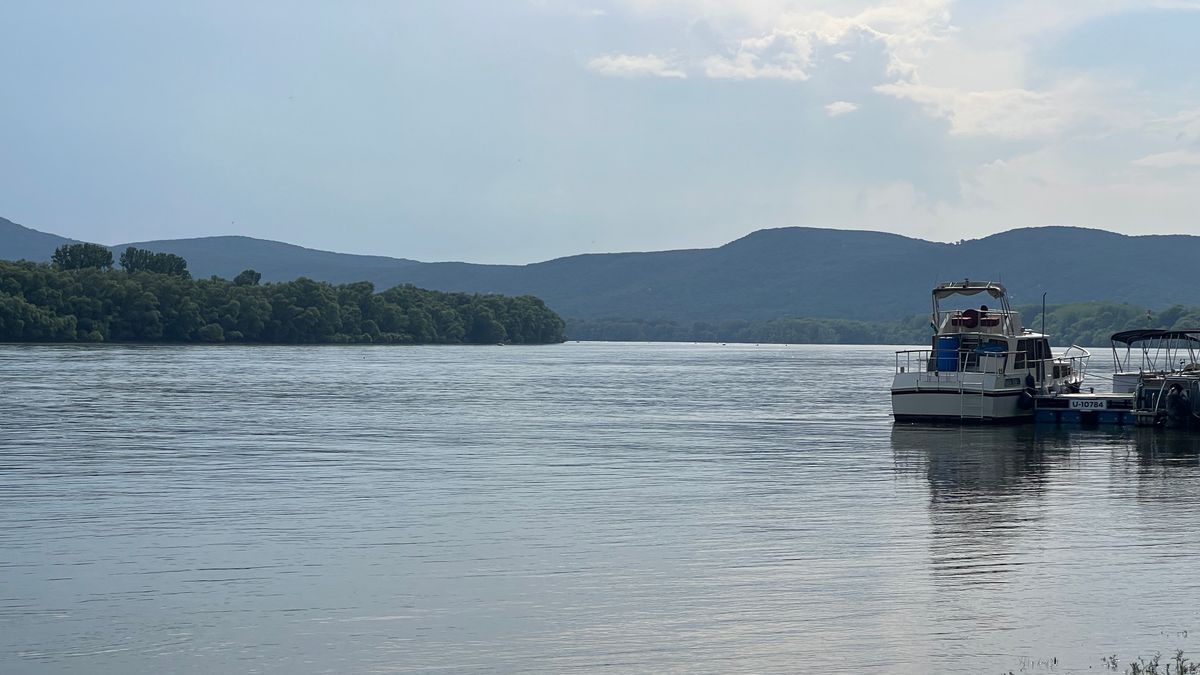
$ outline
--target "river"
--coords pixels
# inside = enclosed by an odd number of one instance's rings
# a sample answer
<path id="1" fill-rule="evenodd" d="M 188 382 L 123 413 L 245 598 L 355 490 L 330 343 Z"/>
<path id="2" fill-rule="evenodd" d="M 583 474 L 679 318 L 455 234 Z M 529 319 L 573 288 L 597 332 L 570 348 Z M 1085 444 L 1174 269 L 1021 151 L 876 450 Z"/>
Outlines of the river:
<path id="1" fill-rule="evenodd" d="M 1185 650 L 1200 657 L 1200 578 L 1193 572 L 1200 533 L 1200 443 L 1190 436 L 1132 429 L 894 427 L 887 392 L 894 361 L 889 347 L 576 343 L 542 347 L 240 347 L 0 346 L 0 673 L 848 672 L 899 673 L 1104 672 L 1100 659 Z"/>

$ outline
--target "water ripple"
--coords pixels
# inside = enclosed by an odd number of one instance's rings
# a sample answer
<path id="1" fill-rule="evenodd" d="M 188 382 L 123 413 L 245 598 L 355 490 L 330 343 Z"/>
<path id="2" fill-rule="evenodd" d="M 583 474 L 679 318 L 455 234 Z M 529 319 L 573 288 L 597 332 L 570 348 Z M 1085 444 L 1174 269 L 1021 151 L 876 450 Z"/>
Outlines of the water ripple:
<path id="1" fill-rule="evenodd" d="M 1193 648 L 1198 586 L 1189 562 L 1200 533 L 1200 438 L 1146 431 L 892 426 L 888 416 L 891 349 L 878 347 L 569 344 L 547 348 L 0 347 L 0 672 L 473 672 L 653 671 L 658 672 L 1003 672 L 1056 657 L 1058 672 L 1091 671 L 1100 656 Z"/>

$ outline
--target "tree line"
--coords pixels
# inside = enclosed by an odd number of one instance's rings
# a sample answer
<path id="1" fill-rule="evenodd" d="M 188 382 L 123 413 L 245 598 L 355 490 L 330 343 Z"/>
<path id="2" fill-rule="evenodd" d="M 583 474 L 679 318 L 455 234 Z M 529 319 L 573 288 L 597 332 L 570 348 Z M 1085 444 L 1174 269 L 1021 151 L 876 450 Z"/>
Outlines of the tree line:
<path id="1" fill-rule="evenodd" d="M 145 271 L 186 277 L 190 276 L 185 259 L 175 254 L 155 252 L 130 246 L 121 254 L 119 261 L 120 266 L 126 273 L 132 273 Z M 111 250 L 99 244 L 87 243 L 61 245 L 52 255 L 51 262 L 58 270 L 92 269 L 108 270 L 113 268 L 113 256 Z"/>
<path id="2" fill-rule="evenodd" d="M 730 320 L 720 321 L 680 321 L 661 319 L 648 320 L 638 319 L 567 320 L 566 333 L 571 340 L 624 341 L 716 342 L 802 344 L 921 344 L 929 341 L 928 316 L 911 328 L 899 322 L 890 323 L 837 319 L 805 318 L 778 319 L 763 321 Z"/>
<path id="3" fill-rule="evenodd" d="M 370 282 L 334 285 L 302 277 L 290 282 L 261 284 L 261 274 L 247 269 L 231 281 L 221 278 L 191 279 L 183 257 L 130 248 L 120 257 L 121 270 L 114 270 L 111 251 L 95 244 L 72 244 L 56 250 L 51 263 L 0 261 L 0 341 L 337 343 L 452 344 L 533 344 L 561 342 L 564 338 L 564 321 L 537 297 L 437 292 L 404 285 L 377 293 Z"/>
<path id="4" fill-rule="evenodd" d="M 888 321 L 866 321 L 820 318 L 793 318 L 762 321 L 691 321 L 627 319 L 578 320 L 567 319 L 567 336 L 574 340 L 770 343 L 791 344 L 871 344 L 928 345 L 933 332 L 928 313 L 903 319 Z M 1045 330 L 1055 345 L 1107 346 L 1112 333 L 1137 328 L 1200 328 L 1200 307 L 1173 306 L 1156 312 L 1126 304 L 1099 302 L 1085 302 L 1046 307 Z M 1042 327 L 1041 306 L 1017 307 L 1025 326 L 1040 331 Z"/>

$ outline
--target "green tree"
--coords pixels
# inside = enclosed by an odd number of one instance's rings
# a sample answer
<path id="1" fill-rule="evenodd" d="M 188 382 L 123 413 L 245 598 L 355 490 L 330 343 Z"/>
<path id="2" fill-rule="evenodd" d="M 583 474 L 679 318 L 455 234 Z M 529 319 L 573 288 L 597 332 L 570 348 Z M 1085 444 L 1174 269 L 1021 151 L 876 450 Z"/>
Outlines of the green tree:
<path id="1" fill-rule="evenodd" d="M 124 271 L 131 274 L 144 271 L 149 271 L 150 259 L 154 252 L 130 246 L 123 251 L 119 259 L 119 264 Z"/>
<path id="2" fill-rule="evenodd" d="M 507 337 L 506 329 L 495 317 L 491 309 L 485 306 L 474 305 L 469 308 L 466 338 L 468 342 L 479 344 L 492 344 L 505 341 Z"/>
<path id="3" fill-rule="evenodd" d="M 200 328 L 197 332 L 197 336 L 201 341 L 208 342 L 221 342 L 225 341 L 225 334 L 223 329 L 218 323 L 210 323 Z"/>
<path id="4" fill-rule="evenodd" d="M 155 252 L 130 246 L 120 256 L 119 262 L 122 268 L 128 273 L 146 272 L 185 277 L 190 277 L 185 259 L 175 254 Z"/>
<path id="5" fill-rule="evenodd" d="M 58 247 L 52 255 L 52 263 L 60 270 L 70 270 L 96 268 L 106 270 L 111 269 L 113 262 L 112 252 L 106 247 L 92 243 L 81 243 L 77 244 L 68 244 Z"/>
<path id="6" fill-rule="evenodd" d="M 234 279 L 234 284 L 238 286 L 255 286 L 259 285 L 262 274 L 252 269 L 246 269 L 238 274 Z"/>

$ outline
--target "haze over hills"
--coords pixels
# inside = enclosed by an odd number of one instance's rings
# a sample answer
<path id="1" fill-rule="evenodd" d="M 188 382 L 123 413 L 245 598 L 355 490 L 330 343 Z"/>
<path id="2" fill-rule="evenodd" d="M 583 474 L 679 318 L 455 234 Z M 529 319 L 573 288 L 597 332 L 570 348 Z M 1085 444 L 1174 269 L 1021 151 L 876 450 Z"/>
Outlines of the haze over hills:
<path id="1" fill-rule="evenodd" d="M 795 227 L 758 231 L 718 248 L 635 253 L 585 254 L 526 265 L 485 265 L 455 262 L 427 263 L 404 259 L 334 253 L 248 237 L 213 237 L 134 243 L 140 248 L 177 253 L 187 259 L 193 275 L 232 277 L 248 267 L 262 272 L 264 281 L 281 281 L 303 276 L 338 283 L 367 279 L 381 289 L 404 283 L 435 290 L 537 295 L 565 317 L 577 319 L 628 318 L 695 320 L 760 320 L 791 317 L 894 319 L 928 311 L 930 287 L 940 281 L 965 278 L 1002 280 L 1009 288 L 1015 304 L 1036 304 L 1047 291 L 1051 304 L 1101 299 L 1156 309 L 1175 304 L 1197 304 L 1188 273 L 1200 255 L 1200 237 L 1181 235 L 1126 236 L 1105 231 L 1071 227 L 1025 228 L 955 244 L 924 241 L 887 233 Z M 0 258 L 48 260 L 55 247 L 70 240 L 25 228 L 0 218 Z M 117 254 L 130 244 L 112 246 Z"/>

